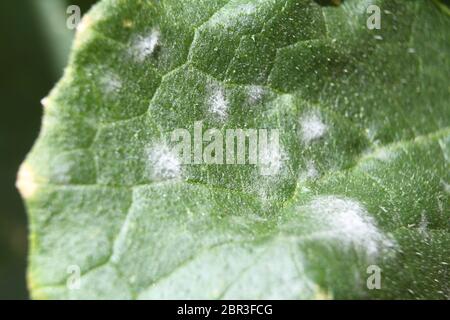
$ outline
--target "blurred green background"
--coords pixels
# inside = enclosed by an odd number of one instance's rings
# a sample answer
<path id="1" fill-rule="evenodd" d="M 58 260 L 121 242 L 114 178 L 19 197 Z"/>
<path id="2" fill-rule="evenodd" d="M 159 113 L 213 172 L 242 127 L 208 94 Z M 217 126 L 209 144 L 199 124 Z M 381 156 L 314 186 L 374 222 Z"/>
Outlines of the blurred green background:
<path id="1" fill-rule="evenodd" d="M 0 100 L 2 112 L 0 130 L 0 299 L 28 299 L 26 284 L 27 231 L 27 219 L 23 204 L 15 187 L 16 174 L 19 166 L 30 149 L 39 132 L 42 110 L 40 100 L 45 97 L 62 74 L 69 53 L 73 32 L 66 27 L 67 7 L 72 4 L 80 7 L 83 15 L 96 0 L 75 0 L 71 1 L 61 0 L 2 0 L 0 4 Z"/>

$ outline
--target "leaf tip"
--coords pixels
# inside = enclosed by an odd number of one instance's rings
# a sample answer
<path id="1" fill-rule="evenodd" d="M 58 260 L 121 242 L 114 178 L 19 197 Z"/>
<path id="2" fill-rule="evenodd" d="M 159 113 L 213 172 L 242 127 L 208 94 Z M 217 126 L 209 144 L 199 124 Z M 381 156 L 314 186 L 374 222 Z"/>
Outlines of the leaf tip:
<path id="1" fill-rule="evenodd" d="M 46 108 L 48 107 L 49 103 L 49 99 L 48 97 L 44 97 L 40 102 L 43 107 Z"/>
<path id="2" fill-rule="evenodd" d="M 35 181 L 35 175 L 33 169 L 27 164 L 25 163 L 21 165 L 21 166 L 18 173 L 16 183 L 16 187 L 24 199 L 28 199 L 32 197 L 36 193 L 37 187 L 38 187 L 36 182 Z"/>

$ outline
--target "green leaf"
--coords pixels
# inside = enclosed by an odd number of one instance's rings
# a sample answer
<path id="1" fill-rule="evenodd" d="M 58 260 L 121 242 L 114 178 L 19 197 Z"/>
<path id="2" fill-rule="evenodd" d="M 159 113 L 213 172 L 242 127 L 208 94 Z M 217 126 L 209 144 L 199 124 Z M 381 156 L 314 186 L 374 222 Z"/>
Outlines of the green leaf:
<path id="1" fill-rule="evenodd" d="M 18 185 L 29 209 L 30 227 L 29 285 L 34 298 L 318 298 L 450 298 L 449 284 L 450 242 L 450 131 L 449 42 L 450 18 L 431 1 L 344 1 L 339 5 L 325 5 L 307 0 L 195 0 L 135 1 L 103 0 L 83 19 L 64 76 L 46 100 L 41 135 L 19 173 Z M 261 175 L 261 165 L 181 164 L 169 148 L 170 133 L 177 128 L 187 128 L 192 135 L 195 121 L 203 121 L 203 129 L 216 128 L 224 134 L 230 128 L 279 129 L 280 146 L 268 154 L 270 175 Z M 381 8 L 381 30 L 367 30 L 368 5 L 375 4 Z M 381 268 L 381 289 L 369 290 L 367 283 L 373 266 Z M 81 269 L 80 289 L 73 289 L 74 274 L 68 273 L 74 265 Z"/>

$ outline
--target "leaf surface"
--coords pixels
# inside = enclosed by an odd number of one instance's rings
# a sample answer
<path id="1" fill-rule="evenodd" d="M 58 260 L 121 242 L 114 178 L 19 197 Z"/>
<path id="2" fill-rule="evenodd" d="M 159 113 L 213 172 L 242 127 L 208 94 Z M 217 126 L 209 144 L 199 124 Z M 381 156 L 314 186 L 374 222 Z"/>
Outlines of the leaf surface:
<path id="1" fill-rule="evenodd" d="M 18 185 L 29 209 L 30 224 L 29 284 L 34 298 L 208 298 L 285 299 L 356 298 L 449 298 L 450 228 L 450 134 L 449 39 L 450 18 L 431 1 L 343 1 L 340 5 L 328 6 L 309 0 L 180 0 L 146 1 L 103 0 L 85 16 L 76 37 L 71 58 L 63 77 L 45 101 L 45 114 L 39 139 L 19 172 Z M 231 129 L 235 128 L 280 129 L 280 148 L 269 154 L 270 175 L 262 175 L 260 165 L 178 165 L 167 143 L 173 129 L 186 128 L 192 133 L 195 121 L 203 121 L 203 128 Z M 372 3 L 382 8 L 382 30 L 367 30 L 367 8 Z M 371 264 L 382 269 L 382 289 L 369 291 L 366 282 Z M 70 291 L 68 267 L 76 265 L 81 269 L 81 287 Z"/>

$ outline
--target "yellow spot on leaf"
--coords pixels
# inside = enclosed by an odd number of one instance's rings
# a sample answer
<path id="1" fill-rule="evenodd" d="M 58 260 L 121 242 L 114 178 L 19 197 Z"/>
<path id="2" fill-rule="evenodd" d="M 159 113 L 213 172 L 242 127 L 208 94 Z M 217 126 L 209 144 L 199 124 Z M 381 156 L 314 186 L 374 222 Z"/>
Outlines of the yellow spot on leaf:
<path id="1" fill-rule="evenodd" d="M 317 300 L 333 300 L 333 295 L 328 290 L 326 291 L 320 287 L 317 287 L 315 292 L 314 299 Z"/>
<path id="2" fill-rule="evenodd" d="M 128 20 L 123 20 L 123 27 L 126 28 L 132 28 L 134 24 L 133 23 L 132 21 L 127 19 Z"/>

